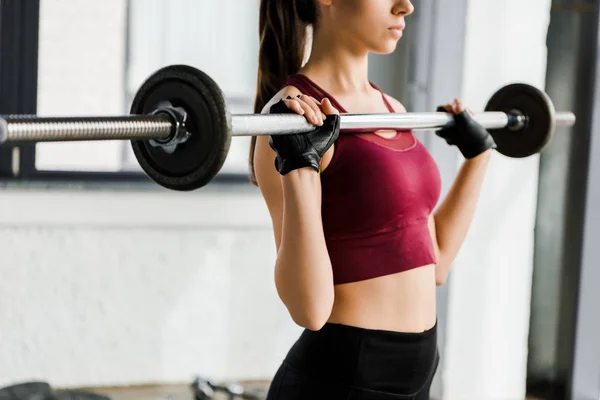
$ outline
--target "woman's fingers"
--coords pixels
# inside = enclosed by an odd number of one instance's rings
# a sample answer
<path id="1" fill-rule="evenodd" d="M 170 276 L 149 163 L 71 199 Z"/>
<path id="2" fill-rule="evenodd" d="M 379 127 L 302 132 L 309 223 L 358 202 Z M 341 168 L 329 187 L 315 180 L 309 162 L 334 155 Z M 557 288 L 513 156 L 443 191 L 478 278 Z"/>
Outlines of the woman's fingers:
<path id="1" fill-rule="evenodd" d="M 318 125 L 322 125 L 322 121 L 325 119 L 325 115 L 322 111 L 320 107 L 320 103 L 315 99 L 312 97 L 308 95 L 300 95 L 299 99 L 307 104 L 312 110 L 314 112 L 314 116 L 316 117 L 318 121 Z"/>
<path id="2" fill-rule="evenodd" d="M 449 113 L 458 114 L 466 110 L 461 100 L 455 98 L 452 102 L 442 106 L 442 107 L 445 111 Z"/>
<path id="3" fill-rule="evenodd" d="M 298 101 L 295 100 L 298 100 L 290 96 L 285 97 L 287 98 L 282 99 L 287 107 L 292 111 L 300 115 L 305 115 L 305 112 Z"/>
<path id="4" fill-rule="evenodd" d="M 454 99 L 454 109 L 456 114 L 460 113 L 464 111 L 465 111 L 464 105 L 462 104 L 461 100 L 457 99 Z"/>
<path id="5" fill-rule="evenodd" d="M 334 107 L 329 99 L 325 98 L 320 102 L 311 96 L 302 94 L 295 97 L 288 96 L 287 98 L 283 99 L 287 106 L 293 111 L 300 115 L 302 115 L 312 124 L 321 126 L 327 115 L 335 114 L 339 114 L 339 111 Z"/>
<path id="6" fill-rule="evenodd" d="M 335 114 L 339 114 L 339 111 L 332 105 L 330 100 L 328 98 L 324 98 L 321 102 L 321 107 L 324 114 L 328 115 Z"/>
<path id="7" fill-rule="evenodd" d="M 300 115 L 303 115 L 307 120 L 309 122 L 315 125 L 322 125 L 322 119 L 317 116 L 321 114 L 317 107 L 316 111 L 307 101 L 309 101 L 308 97 L 305 102 L 303 99 L 306 96 L 300 95 L 294 97 L 289 96 L 283 99 L 288 108 L 293 111 Z"/>

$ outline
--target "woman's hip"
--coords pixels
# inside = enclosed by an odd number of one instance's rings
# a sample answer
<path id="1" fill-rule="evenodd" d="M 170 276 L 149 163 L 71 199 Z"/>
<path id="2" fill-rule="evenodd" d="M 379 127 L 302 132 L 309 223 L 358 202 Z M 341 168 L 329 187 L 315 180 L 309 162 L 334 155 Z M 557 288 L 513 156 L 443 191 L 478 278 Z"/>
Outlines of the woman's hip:
<path id="1" fill-rule="evenodd" d="M 423 333 L 408 333 L 368 329 L 339 324 L 328 323 L 319 331 L 305 330 L 289 351 L 272 382 L 268 400 L 317 399 L 326 398 L 330 400 L 341 399 L 415 399 L 417 395 L 428 389 L 438 364 L 437 340 L 437 326 Z"/>

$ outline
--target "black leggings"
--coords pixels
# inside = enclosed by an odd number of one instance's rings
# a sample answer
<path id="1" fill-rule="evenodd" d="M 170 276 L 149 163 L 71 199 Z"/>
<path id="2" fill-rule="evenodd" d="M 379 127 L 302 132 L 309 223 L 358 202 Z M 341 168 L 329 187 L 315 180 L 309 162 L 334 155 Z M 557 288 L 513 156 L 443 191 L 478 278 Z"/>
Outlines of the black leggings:
<path id="1" fill-rule="evenodd" d="M 368 329 L 328 323 L 319 331 L 305 330 L 290 350 L 274 377 L 267 396 L 268 400 L 428 400 L 431 383 L 439 362 L 437 347 L 437 325 L 424 333 L 406 333 Z"/>

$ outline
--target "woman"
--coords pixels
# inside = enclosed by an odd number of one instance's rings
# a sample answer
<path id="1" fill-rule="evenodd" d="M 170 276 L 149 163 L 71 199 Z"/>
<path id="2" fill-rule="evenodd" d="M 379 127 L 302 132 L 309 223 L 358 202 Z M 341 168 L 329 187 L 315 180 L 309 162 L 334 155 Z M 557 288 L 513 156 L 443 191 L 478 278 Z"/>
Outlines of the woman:
<path id="1" fill-rule="evenodd" d="M 429 388 L 438 363 L 436 336 L 436 286 L 445 283 L 449 268 L 465 238 L 475 210 L 494 141 L 457 100 L 440 108 L 455 114 L 455 126 L 438 132 L 449 144 L 457 146 L 466 159 L 447 197 L 434 212 L 440 193 L 440 174 L 431 156 L 410 131 L 353 132 L 339 134 L 339 113 L 406 112 L 400 102 L 385 94 L 368 81 L 368 52 L 387 54 L 394 50 L 405 26 L 405 18 L 415 10 L 409 0 L 262 0 L 260 12 L 260 54 L 256 113 L 299 113 L 316 126 L 311 134 L 254 138 L 250 154 L 251 173 L 265 200 L 272 219 L 277 252 L 275 276 L 277 291 L 295 323 L 306 329 L 288 353 L 272 382 L 267 399 L 429 399 Z M 310 25 L 313 32 L 312 49 L 305 64 L 306 31 Z"/>

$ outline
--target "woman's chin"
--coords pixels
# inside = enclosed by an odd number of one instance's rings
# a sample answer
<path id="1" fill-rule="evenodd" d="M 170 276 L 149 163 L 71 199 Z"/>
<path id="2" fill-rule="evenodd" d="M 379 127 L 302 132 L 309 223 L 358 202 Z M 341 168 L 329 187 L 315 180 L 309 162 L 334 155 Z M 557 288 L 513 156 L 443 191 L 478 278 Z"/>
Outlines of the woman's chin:
<path id="1" fill-rule="evenodd" d="M 393 53 L 396 50 L 398 41 L 394 40 L 395 41 L 386 41 L 386 43 L 381 43 L 377 48 L 372 50 L 373 53 L 380 54 L 384 55 Z"/>

